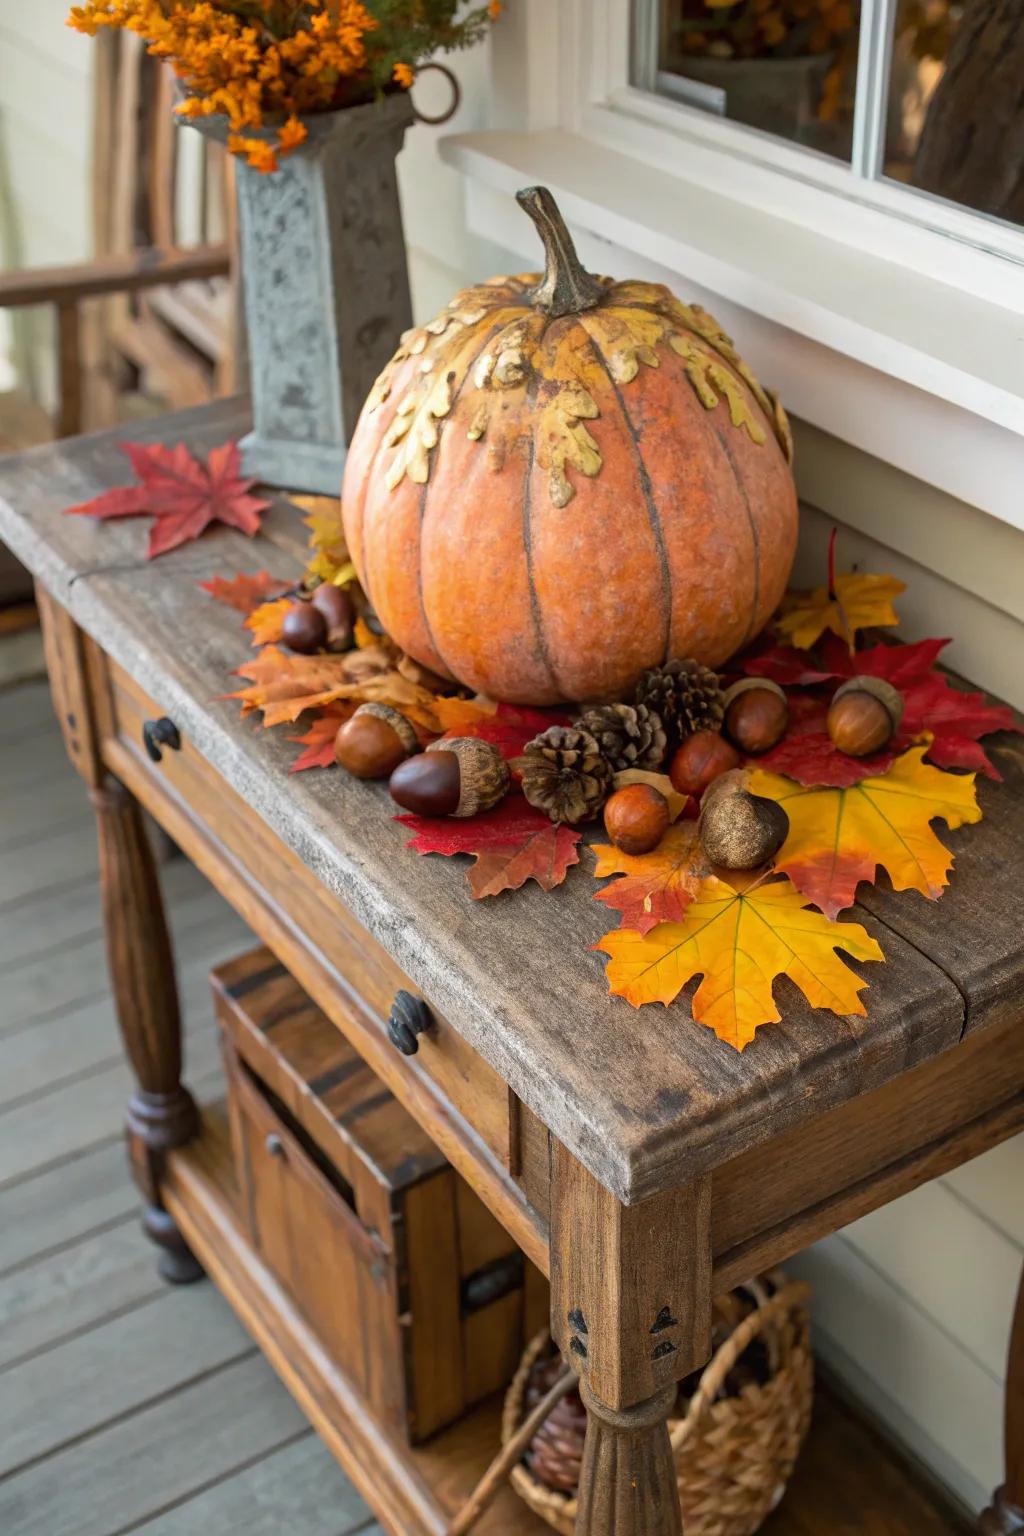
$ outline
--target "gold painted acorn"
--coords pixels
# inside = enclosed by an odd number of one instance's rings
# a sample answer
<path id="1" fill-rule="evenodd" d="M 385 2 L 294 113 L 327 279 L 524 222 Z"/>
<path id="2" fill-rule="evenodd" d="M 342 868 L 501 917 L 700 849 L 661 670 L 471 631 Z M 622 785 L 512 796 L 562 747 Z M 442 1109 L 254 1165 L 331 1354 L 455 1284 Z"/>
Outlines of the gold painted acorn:
<path id="1" fill-rule="evenodd" d="M 747 788 L 747 778 L 744 770 L 731 770 L 713 781 L 704 794 L 698 825 L 701 846 L 710 863 L 729 870 L 753 870 L 769 861 L 784 843 L 789 830 L 789 818 L 781 806 L 774 801 L 750 794 Z"/>
<path id="2" fill-rule="evenodd" d="M 903 700 L 898 691 L 885 679 L 866 675 L 855 677 L 842 684 L 835 692 L 827 715 L 827 729 L 832 742 L 840 751 L 856 757 L 867 756 L 884 748 L 899 728 L 903 714 Z"/>
<path id="3" fill-rule="evenodd" d="M 442 739 L 432 743 L 423 754 L 399 764 L 391 776 L 389 787 L 393 799 L 406 810 L 426 816 L 468 817 L 491 809 L 502 800 L 510 787 L 511 775 L 507 764 L 496 747 L 485 741 L 469 737 Z"/>

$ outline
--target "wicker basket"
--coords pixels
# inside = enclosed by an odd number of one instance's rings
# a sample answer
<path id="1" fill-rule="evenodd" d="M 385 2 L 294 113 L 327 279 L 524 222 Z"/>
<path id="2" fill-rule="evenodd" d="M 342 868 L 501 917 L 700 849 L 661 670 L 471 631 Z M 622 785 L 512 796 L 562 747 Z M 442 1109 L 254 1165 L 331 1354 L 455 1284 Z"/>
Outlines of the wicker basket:
<path id="1" fill-rule="evenodd" d="M 773 1294 L 757 1283 L 749 1287 L 761 1303 L 738 1324 L 707 1365 L 684 1418 L 669 1423 L 677 1469 L 684 1528 L 688 1536 L 753 1536 L 782 1497 L 810 1423 L 813 1392 L 813 1365 L 809 1342 L 808 1286 L 787 1283 L 778 1274 L 768 1278 L 779 1287 Z M 522 1461 L 511 1472 L 512 1485 L 534 1512 L 562 1536 L 574 1536 L 577 1499 L 545 1487 Z M 550 1345 L 546 1331 L 530 1342 L 506 1397 L 502 1426 L 502 1443 L 508 1443 L 522 1421 L 529 1369 Z M 771 1368 L 766 1384 L 747 1384 L 737 1396 L 717 1398 L 726 1376 L 755 1337 L 761 1334 L 767 1347 Z"/>

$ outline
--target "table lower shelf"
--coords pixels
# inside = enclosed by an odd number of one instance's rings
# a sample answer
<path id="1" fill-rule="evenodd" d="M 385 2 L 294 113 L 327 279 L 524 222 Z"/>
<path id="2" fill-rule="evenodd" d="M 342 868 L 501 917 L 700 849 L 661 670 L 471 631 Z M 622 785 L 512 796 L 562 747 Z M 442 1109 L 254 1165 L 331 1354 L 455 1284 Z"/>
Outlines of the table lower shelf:
<path id="1" fill-rule="evenodd" d="M 328 1356 L 283 1289 L 251 1248 L 237 1216 L 237 1193 L 226 1115 L 221 1105 L 204 1108 L 201 1137 L 170 1155 L 164 1192 L 166 1204 L 193 1252 L 229 1302 L 342 1466 L 384 1525 L 402 1536 L 441 1536 L 489 1463 L 499 1444 L 500 1398 L 489 1401 L 425 1444 L 411 1447 L 378 1427 L 356 1390 Z M 550 1529 L 530 1512 L 509 1486 L 478 1524 L 475 1536 L 539 1536 Z"/>
<path id="2" fill-rule="evenodd" d="M 478 1480 L 498 1446 L 500 1400 L 493 1399 L 426 1444 L 412 1448 L 379 1429 L 353 1387 L 325 1353 L 289 1298 L 249 1246 L 237 1216 L 237 1194 L 227 1122 L 222 1105 L 205 1108 L 201 1137 L 170 1155 L 165 1192 L 166 1203 L 191 1247 L 384 1526 L 400 1536 L 444 1536 L 449 1521 Z M 786 1498 L 764 1527 L 764 1536 L 835 1536 L 838 1530 L 876 1531 L 887 1536 L 961 1536 L 969 1527 L 880 1437 L 825 1388 L 819 1387 L 812 1430 Z M 540 1536 L 549 1531 L 507 1486 L 477 1527 L 476 1536 Z"/>

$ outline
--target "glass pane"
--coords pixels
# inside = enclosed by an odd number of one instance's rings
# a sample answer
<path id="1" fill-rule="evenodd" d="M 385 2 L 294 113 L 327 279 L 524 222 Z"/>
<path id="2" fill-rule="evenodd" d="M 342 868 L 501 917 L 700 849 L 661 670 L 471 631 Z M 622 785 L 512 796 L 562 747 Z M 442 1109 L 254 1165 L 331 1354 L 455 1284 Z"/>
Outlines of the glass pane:
<path id="1" fill-rule="evenodd" d="M 658 90 L 734 120 L 843 159 L 850 159 L 859 33 L 859 0 L 658 0 Z"/>
<path id="2" fill-rule="evenodd" d="M 885 175 L 964 205 L 1024 225 L 1024 8 L 1002 0 L 902 0 L 898 8 L 886 130 Z"/>

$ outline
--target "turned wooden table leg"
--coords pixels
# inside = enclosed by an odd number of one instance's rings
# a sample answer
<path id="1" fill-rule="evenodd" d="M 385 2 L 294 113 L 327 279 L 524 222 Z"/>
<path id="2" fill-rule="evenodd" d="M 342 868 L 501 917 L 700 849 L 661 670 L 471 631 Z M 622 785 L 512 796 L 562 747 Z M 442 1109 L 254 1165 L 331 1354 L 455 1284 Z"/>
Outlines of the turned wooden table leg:
<path id="1" fill-rule="evenodd" d="M 667 1422 L 675 1402 L 677 1382 L 706 1361 L 711 1351 L 710 1183 L 705 1179 L 634 1206 L 622 1206 L 562 1146 L 554 1146 L 552 1169 L 552 1331 L 565 1356 L 579 1374 L 581 1395 L 589 1413 L 581 1478 L 576 1536 L 681 1536 L 683 1527 Z"/>
<path id="2" fill-rule="evenodd" d="M 994 1497 L 993 1505 L 982 1514 L 979 1528 L 983 1536 L 1020 1536 L 1024 1531 L 1024 1274 L 1022 1276 L 1011 1334 L 1007 1373 L 1005 1419 L 1005 1481 Z"/>
<path id="3" fill-rule="evenodd" d="M 130 1162 L 144 1199 L 143 1225 L 160 1250 L 159 1271 L 171 1283 L 184 1283 L 201 1277 L 202 1271 L 160 1201 L 160 1181 L 164 1154 L 196 1136 L 200 1122 L 194 1101 L 182 1082 L 181 1022 L 172 952 L 157 875 L 139 804 L 121 784 L 109 778 L 90 790 L 97 817 L 101 887 L 109 969 L 120 1030 L 137 1082 L 127 1108 L 126 1127 Z"/>
<path id="4" fill-rule="evenodd" d="M 103 654 L 82 634 L 67 611 L 36 584 L 51 695 L 69 759 L 87 785 L 96 812 L 99 840 L 101 889 L 111 985 L 124 1044 L 137 1081 L 127 1112 L 127 1139 L 132 1170 L 144 1197 L 144 1228 L 161 1249 L 159 1272 L 177 1284 L 199 1278 L 203 1273 L 163 1207 L 159 1187 L 165 1153 L 193 1138 L 200 1126 L 195 1104 L 181 1082 L 181 1025 L 172 953 L 157 876 L 140 809 L 130 792 L 108 775 L 100 743 L 109 727 L 109 687 Z"/>

